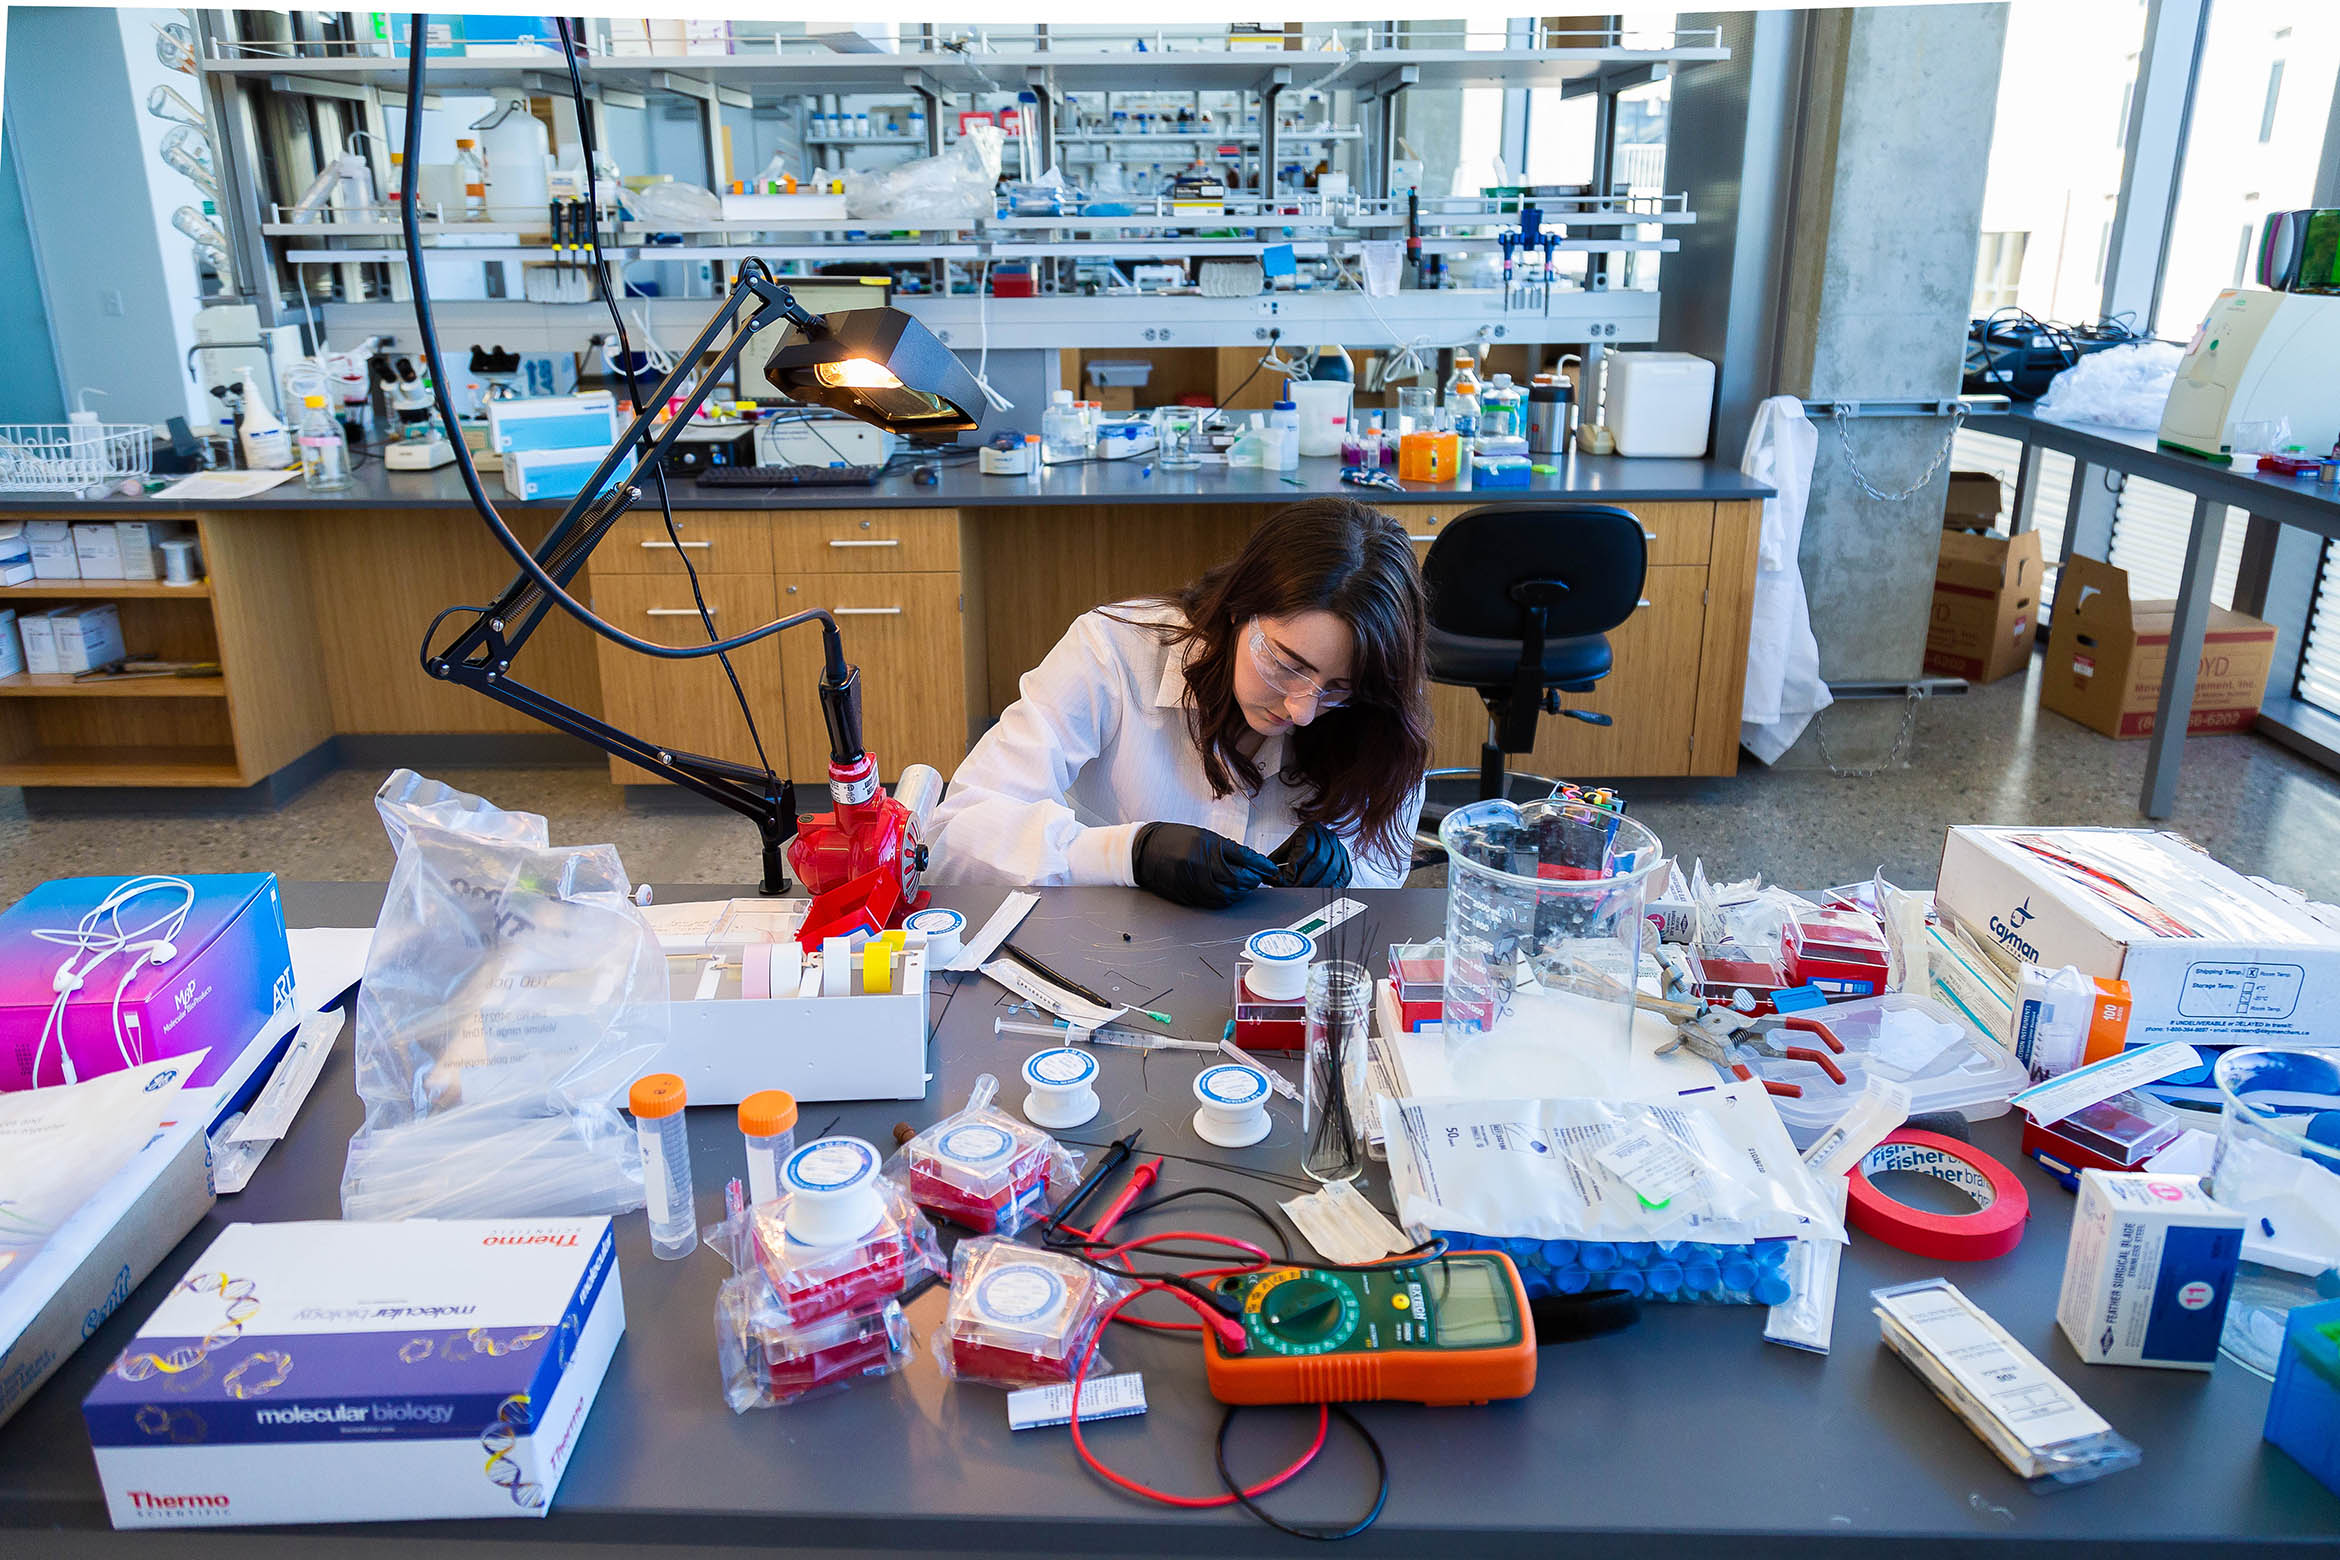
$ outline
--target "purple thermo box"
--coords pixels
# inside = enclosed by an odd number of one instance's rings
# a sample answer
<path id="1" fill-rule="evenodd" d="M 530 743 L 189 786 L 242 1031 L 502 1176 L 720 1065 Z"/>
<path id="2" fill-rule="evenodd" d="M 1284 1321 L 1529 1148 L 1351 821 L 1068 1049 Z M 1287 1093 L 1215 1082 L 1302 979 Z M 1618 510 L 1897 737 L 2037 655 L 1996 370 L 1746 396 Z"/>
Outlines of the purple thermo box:
<path id="1" fill-rule="evenodd" d="M 292 1002 L 293 978 L 278 885 L 273 873 L 186 876 L 194 892 L 183 923 L 167 933 L 175 954 L 159 966 L 126 948 L 98 962 L 56 1014 L 58 972 L 69 961 L 80 971 L 92 957 L 71 940 L 84 915 L 132 879 L 118 876 L 60 879 L 41 884 L 0 917 L 0 1092 L 66 1082 L 64 1055 L 70 1053 L 76 1077 L 86 1079 L 125 1067 L 125 1056 L 147 1062 L 201 1050 L 208 1053 L 188 1081 L 194 1087 L 217 1081 L 276 1011 Z M 120 927 L 131 933 L 176 910 L 187 896 L 167 887 L 139 895 L 121 908 Z M 33 935 L 36 931 L 65 935 L 62 943 Z M 106 917 L 98 929 L 110 936 L 114 921 Z"/>

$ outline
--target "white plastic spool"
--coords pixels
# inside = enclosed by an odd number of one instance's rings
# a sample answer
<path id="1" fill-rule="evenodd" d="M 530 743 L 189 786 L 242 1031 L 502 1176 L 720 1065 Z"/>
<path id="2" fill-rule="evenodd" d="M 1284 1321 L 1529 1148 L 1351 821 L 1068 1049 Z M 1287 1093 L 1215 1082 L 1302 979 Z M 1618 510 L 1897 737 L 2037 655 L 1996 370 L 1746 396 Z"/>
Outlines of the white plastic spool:
<path id="1" fill-rule="evenodd" d="M 966 923 L 964 915 L 953 909 L 937 907 L 917 912 L 905 919 L 905 931 L 925 936 L 928 968 L 935 969 L 955 958 L 961 949 Z"/>
<path id="2" fill-rule="evenodd" d="M 790 1199 L 784 1227 L 789 1238 L 810 1246 L 843 1246 L 867 1236 L 884 1217 L 884 1204 L 878 1185 L 880 1157 L 873 1146 L 860 1138 L 841 1136 L 817 1140 L 800 1148 L 786 1160 L 783 1177 Z"/>
<path id="3" fill-rule="evenodd" d="M 1199 1105 L 1192 1122 L 1196 1134 L 1206 1142 L 1225 1148 L 1239 1148 L 1254 1145 L 1267 1136 L 1272 1127 L 1267 1108 L 1270 1092 L 1269 1080 L 1261 1069 L 1238 1063 L 1222 1063 L 1202 1070 L 1192 1086 Z"/>
<path id="4" fill-rule="evenodd" d="M 1098 1070 L 1096 1059 L 1090 1053 L 1073 1047 L 1056 1047 L 1035 1052 L 1023 1065 L 1023 1077 L 1029 1089 L 1022 1110 L 1029 1121 L 1046 1129 L 1059 1130 L 1080 1126 L 1096 1116 L 1101 1106 L 1092 1086 Z"/>
<path id="5" fill-rule="evenodd" d="M 1246 983 L 1255 996 L 1278 1001 L 1297 1001 L 1305 998 L 1309 969 L 1318 951 L 1312 937 L 1283 927 L 1256 932 L 1245 942 L 1243 956 L 1252 966 Z"/>

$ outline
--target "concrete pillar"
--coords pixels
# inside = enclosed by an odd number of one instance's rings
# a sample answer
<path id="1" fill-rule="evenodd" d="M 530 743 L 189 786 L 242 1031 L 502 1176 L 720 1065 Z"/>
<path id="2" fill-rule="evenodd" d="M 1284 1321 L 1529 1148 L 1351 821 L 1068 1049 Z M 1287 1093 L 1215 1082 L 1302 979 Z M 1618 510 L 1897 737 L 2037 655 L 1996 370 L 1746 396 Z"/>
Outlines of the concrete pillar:
<path id="1" fill-rule="evenodd" d="M 1826 10 L 1810 16 L 1804 67 L 1804 103 L 1786 226 L 1787 251 L 1779 325 L 1778 389 L 1808 398 L 1933 399 L 1957 395 L 2006 23 L 2004 3 Z M 1880 416 L 1822 429 L 1801 555 L 1824 677 L 1831 680 L 1915 680 L 1921 671 L 1948 463 L 1934 464 L 1951 434 L 1949 419 Z M 1823 715 L 1838 765 L 1870 764 L 1881 758 L 1903 724 L 1899 700 L 1841 706 Z M 1818 762 L 1817 734 L 1809 731 L 1785 762 Z M 1856 462 L 1870 487 L 1889 494 L 1917 485 L 1906 499 L 1888 502 L 1865 491 L 1852 469 Z"/>

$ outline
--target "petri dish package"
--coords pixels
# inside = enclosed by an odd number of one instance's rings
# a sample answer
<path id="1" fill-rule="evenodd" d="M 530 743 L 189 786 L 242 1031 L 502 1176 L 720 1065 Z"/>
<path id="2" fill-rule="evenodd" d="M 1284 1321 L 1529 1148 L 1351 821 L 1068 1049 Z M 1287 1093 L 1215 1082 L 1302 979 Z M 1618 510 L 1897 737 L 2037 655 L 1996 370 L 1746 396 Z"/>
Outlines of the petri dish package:
<path id="1" fill-rule="evenodd" d="M 951 1300 L 934 1346 L 938 1364 L 951 1377 L 1013 1388 L 1069 1382 L 1111 1304 L 1134 1291 L 1134 1283 L 1067 1257 L 987 1236 L 962 1242 L 952 1256 Z M 1091 1375 L 1104 1373 L 1102 1360 L 1092 1362 Z"/>

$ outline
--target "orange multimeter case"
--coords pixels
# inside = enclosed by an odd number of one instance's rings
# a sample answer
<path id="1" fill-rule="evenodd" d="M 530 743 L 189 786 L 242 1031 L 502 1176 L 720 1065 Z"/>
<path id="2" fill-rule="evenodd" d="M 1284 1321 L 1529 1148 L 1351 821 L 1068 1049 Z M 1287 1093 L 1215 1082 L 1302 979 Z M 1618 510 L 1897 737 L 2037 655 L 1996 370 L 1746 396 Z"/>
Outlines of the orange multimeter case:
<path id="1" fill-rule="evenodd" d="M 1229 1355 L 1207 1329 L 1204 1334 L 1208 1387 L 1219 1402 L 1241 1405 L 1383 1400 L 1454 1406 L 1528 1395 L 1536 1382 L 1536 1344 L 1527 1296 L 1510 1258 L 1496 1252 L 1468 1252 L 1360 1270 L 1277 1267 L 1220 1280 L 1220 1291 L 1237 1297 L 1249 1348 Z"/>

